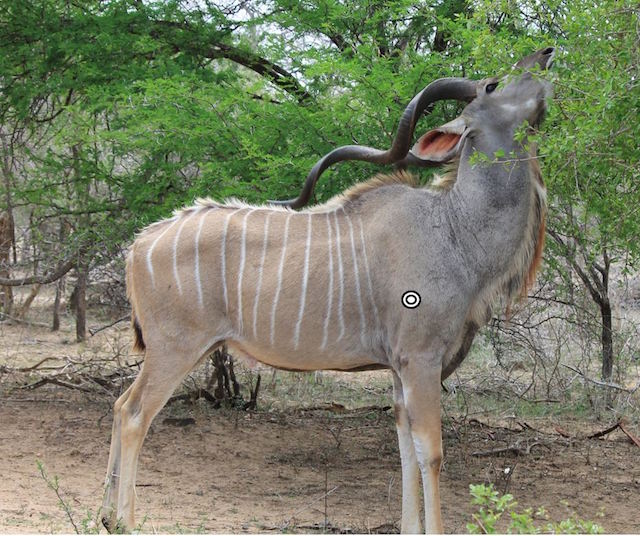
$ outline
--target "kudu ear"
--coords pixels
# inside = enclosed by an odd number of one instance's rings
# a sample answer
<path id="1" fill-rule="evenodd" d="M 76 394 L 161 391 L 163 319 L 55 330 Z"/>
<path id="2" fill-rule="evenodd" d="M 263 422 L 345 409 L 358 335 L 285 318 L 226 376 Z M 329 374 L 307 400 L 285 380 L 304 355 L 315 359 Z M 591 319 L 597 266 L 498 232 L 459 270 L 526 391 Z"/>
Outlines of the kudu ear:
<path id="1" fill-rule="evenodd" d="M 420 160 L 436 163 L 445 163 L 450 161 L 458 155 L 461 149 L 463 140 L 466 136 L 466 126 L 462 118 L 458 117 L 452 121 L 435 129 L 429 131 L 419 138 L 411 150 L 411 153 Z"/>

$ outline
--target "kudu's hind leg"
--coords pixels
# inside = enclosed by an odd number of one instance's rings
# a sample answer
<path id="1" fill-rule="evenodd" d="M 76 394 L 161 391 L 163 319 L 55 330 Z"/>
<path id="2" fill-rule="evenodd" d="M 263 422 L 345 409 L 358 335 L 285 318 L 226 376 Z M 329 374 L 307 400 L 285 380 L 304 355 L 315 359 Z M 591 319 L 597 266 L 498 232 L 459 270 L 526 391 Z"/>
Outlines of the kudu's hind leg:
<path id="1" fill-rule="evenodd" d="M 110 450 L 105 483 L 104 497 L 102 511 L 102 521 L 107 530 L 114 530 L 117 522 L 116 515 L 120 468 L 121 444 L 120 440 L 121 420 L 121 408 L 128 398 L 133 386 L 131 385 L 117 400 L 114 405 L 113 416 L 113 421 Z"/>
<path id="2" fill-rule="evenodd" d="M 393 374 L 394 386 L 394 408 L 402 470 L 402 510 L 401 533 L 406 534 L 417 534 L 422 532 L 420 497 L 420 471 L 417 460 L 410 428 L 407 411 L 404 399 L 402 383 L 399 377 L 394 370 Z"/>
<path id="3" fill-rule="evenodd" d="M 117 495 L 117 519 L 121 529 L 128 530 L 134 529 L 135 485 L 137 466 L 140 449 L 153 419 L 162 408 L 175 390 L 200 359 L 200 355 L 185 356 L 183 352 L 172 352 L 165 347 L 160 351 L 153 351 L 147 348 L 143 368 L 131 387 L 130 391 L 120 410 L 120 458 L 119 487 Z"/>
<path id="4" fill-rule="evenodd" d="M 440 362 L 436 354 L 410 356 L 404 361 L 405 365 L 398 371 L 402 384 L 404 400 L 417 461 L 422 477 L 425 514 L 425 532 L 430 533 L 443 533 L 443 528 L 441 519 L 439 483 L 442 454 L 440 404 L 440 387 L 441 367 L 435 364 Z"/>

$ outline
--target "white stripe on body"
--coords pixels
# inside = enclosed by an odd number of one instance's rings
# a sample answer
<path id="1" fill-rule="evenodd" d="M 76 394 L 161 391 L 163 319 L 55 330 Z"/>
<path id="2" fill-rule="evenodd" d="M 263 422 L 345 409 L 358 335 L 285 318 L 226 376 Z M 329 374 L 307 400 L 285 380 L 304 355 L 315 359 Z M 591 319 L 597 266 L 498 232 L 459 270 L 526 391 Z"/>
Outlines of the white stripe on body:
<path id="1" fill-rule="evenodd" d="M 298 319 L 295 329 L 293 341 L 294 341 L 294 349 L 297 349 L 299 344 L 299 338 L 302 320 L 306 303 L 306 297 L 308 280 L 311 239 L 312 219 L 312 214 L 308 213 L 307 237 L 305 251 L 305 257 L 301 293 L 301 298 Z"/>
<path id="2" fill-rule="evenodd" d="M 270 218 L 274 212 L 269 212 L 266 217 L 264 231 L 262 255 L 258 275 L 258 279 L 256 288 L 256 292 L 254 300 L 253 315 L 253 330 L 254 338 L 257 338 L 257 321 L 258 307 L 263 276 L 263 270 L 266 257 L 268 238 L 269 222 Z"/>
<path id="3" fill-rule="evenodd" d="M 369 295 L 371 303 L 373 307 L 374 315 L 376 324 L 376 328 L 379 329 L 380 327 L 379 315 L 376 303 L 374 297 L 372 281 L 369 266 L 368 259 L 366 251 L 366 246 L 364 237 L 363 226 L 361 218 L 359 216 L 358 220 L 360 229 L 360 238 L 362 247 L 362 251 L 363 259 L 368 286 Z"/>
<path id="4" fill-rule="evenodd" d="M 227 233 L 229 222 L 231 218 L 235 213 L 239 212 L 243 208 L 237 208 L 228 214 L 225 219 L 223 226 L 222 237 L 221 266 L 221 274 L 222 278 L 223 294 L 225 306 L 225 314 L 228 314 L 228 293 L 226 281 L 226 243 Z"/>
<path id="5" fill-rule="evenodd" d="M 237 331 L 242 334 L 243 330 L 242 300 L 242 282 L 245 262 L 246 254 L 246 227 L 248 216 L 255 210 L 253 209 L 247 212 L 244 216 L 242 223 L 241 246 L 241 256 L 238 274 L 237 295 L 237 306 L 238 310 L 237 315 Z"/>
<path id="6" fill-rule="evenodd" d="M 344 296 L 344 275 L 342 261 L 342 257 L 340 241 L 340 233 L 338 220 L 337 210 L 333 212 L 336 229 L 336 244 L 338 255 L 338 277 L 340 285 L 339 286 L 338 315 L 340 326 L 340 332 L 337 341 L 341 340 L 345 333 L 344 314 L 343 310 Z"/>
<path id="7" fill-rule="evenodd" d="M 280 293 L 282 284 L 283 269 L 285 260 L 289 226 L 290 219 L 292 215 L 290 212 L 287 216 L 285 223 L 282 251 L 279 267 L 278 274 L 277 286 L 273 301 L 271 315 L 270 338 L 271 345 L 273 346 L 275 341 L 275 317 Z"/>
<path id="8" fill-rule="evenodd" d="M 360 334 L 361 338 L 361 342 L 364 342 L 366 327 L 364 311 L 362 301 L 357 259 L 353 227 L 350 217 L 345 211 L 343 207 L 341 207 L 347 221 L 349 228 L 352 256 L 357 300 L 360 316 L 360 320 L 361 330 Z"/>
<path id="9" fill-rule="evenodd" d="M 150 274 L 151 275 L 152 285 L 155 289 L 155 285 L 154 272 L 152 262 L 152 254 L 154 249 L 161 238 L 177 223 L 178 219 L 175 215 L 174 217 L 167 221 L 173 221 L 153 242 L 147 252 L 147 267 Z"/>
<path id="10" fill-rule="evenodd" d="M 328 341 L 328 332 L 333 302 L 333 262 L 332 239 L 332 226 L 329 213 L 326 213 L 327 228 L 328 236 L 329 272 L 329 284 L 327 302 L 327 311 L 325 317 L 323 337 L 321 349 L 325 349 Z"/>
<path id="11" fill-rule="evenodd" d="M 195 215 L 200 211 L 200 208 L 195 208 L 190 215 L 185 218 L 182 223 L 178 229 L 174 238 L 173 245 L 173 272 L 174 278 L 176 282 L 179 294 L 182 295 L 182 290 L 181 283 L 178 271 L 177 260 L 177 250 L 179 238 L 181 234 L 182 230 L 187 222 Z"/>
<path id="12" fill-rule="evenodd" d="M 203 306 L 203 296 L 201 280 L 200 274 L 199 259 L 199 240 L 205 219 L 210 212 L 209 208 L 208 206 L 200 218 L 200 219 L 195 237 L 195 264 L 194 275 L 196 283 L 197 292 L 198 296 L 198 302 L 201 308 Z"/>

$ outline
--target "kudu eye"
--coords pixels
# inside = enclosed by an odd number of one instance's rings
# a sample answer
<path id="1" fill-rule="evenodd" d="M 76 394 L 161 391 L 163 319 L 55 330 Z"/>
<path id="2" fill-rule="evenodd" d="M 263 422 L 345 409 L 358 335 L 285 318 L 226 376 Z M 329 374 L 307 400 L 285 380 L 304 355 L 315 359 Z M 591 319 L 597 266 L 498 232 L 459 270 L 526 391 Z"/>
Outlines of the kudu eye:
<path id="1" fill-rule="evenodd" d="M 489 94 L 491 93 L 497 88 L 498 84 L 499 83 L 490 83 L 492 84 L 488 84 L 485 89 L 486 93 Z"/>

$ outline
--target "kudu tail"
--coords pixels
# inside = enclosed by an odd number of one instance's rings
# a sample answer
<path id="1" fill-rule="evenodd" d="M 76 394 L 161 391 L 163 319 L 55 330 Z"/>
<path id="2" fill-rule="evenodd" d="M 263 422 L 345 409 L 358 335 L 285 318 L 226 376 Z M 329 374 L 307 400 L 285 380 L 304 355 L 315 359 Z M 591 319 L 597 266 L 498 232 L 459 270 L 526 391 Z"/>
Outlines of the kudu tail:
<path id="1" fill-rule="evenodd" d="M 133 257 L 131 249 L 127 256 L 125 269 L 126 275 L 126 280 L 127 298 L 129 299 L 131 306 L 131 322 L 134 333 L 133 349 L 142 353 L 146 348 L 141 327 L 136 315 L 136 310 L 135 295 L 133 285 L 133 280 L 132 275 L 133 265 L 132 261 Z"/>
<path id="2" fill-rule="evenodd" d="M 135 315 L 135 313 L 132 309 L 131 322 L 132 320 L 132 325 L 134 332 L 134 336 L 133 349 L 137 351 L 143 352 L 146 347 L 143 337 L 141 328 Z"/>

